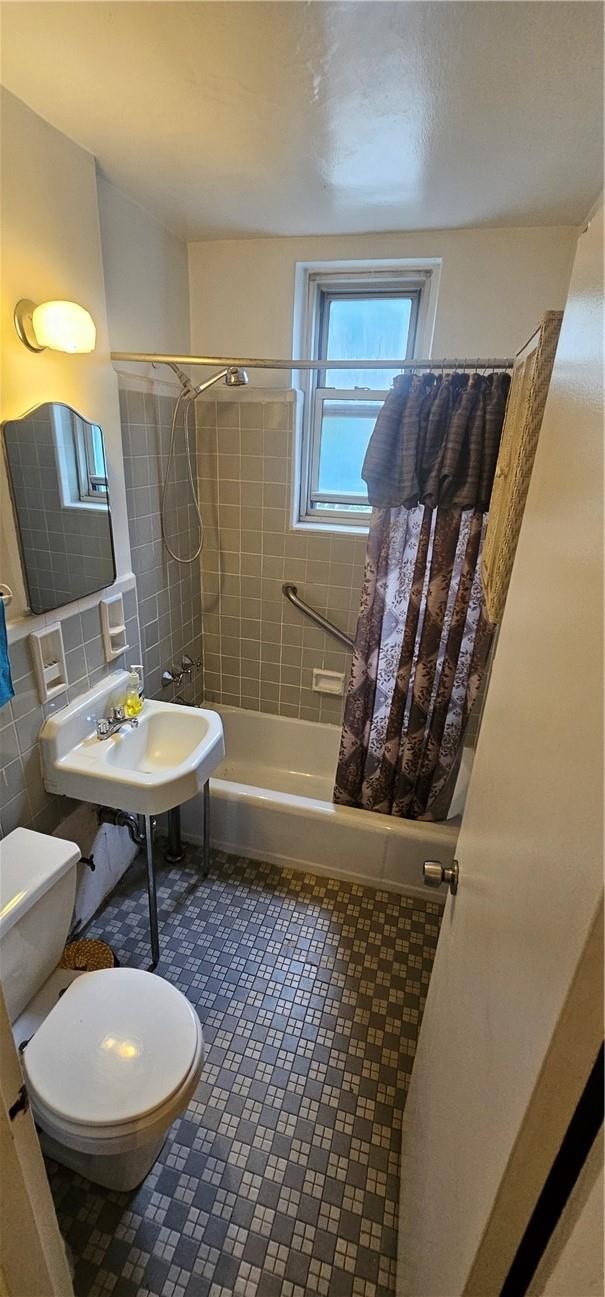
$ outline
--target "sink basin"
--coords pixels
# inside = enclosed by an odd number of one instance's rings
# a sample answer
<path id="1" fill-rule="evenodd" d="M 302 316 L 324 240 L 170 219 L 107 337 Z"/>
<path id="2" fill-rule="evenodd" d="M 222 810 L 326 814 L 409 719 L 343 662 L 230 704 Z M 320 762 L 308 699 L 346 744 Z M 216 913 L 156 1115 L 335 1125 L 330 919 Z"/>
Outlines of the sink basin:
<path id="1" fill-rule="evenodd" d="M 187 708 L 160 703 L 146 706 L 136 729 L 129 727 L 122 730 L 112 739 L 104 741 L 107 747 L 106 760 L 111 765 L 124 770 L 152 773 L 174 769 L 186 761 L 208 733 L 209 727 L 207 718 L 196 709 L 195 714 Z"/>
<path id="2" fill-rule="evenodd" d="M 199 792 L 225 754 L 222 721 L 215 711 L 146 699 L 137 728 L 127 724 L 109 739 L 99 740 L 96 735 L 96 719 L 106 715 L 123 699 L 129 679 L 127 672 L 114 672 L 69 706 L 47 718 L 40 733 L 45 786 L 49 791 L 141 814 L 157 815 L 185 802 Z"/>

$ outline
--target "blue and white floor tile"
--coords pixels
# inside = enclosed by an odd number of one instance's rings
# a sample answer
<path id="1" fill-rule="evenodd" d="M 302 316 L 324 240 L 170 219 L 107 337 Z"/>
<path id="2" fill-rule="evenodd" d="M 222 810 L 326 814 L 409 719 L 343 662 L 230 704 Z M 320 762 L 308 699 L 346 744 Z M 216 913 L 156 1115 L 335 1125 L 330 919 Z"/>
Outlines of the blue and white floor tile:
<path id="1" fill-rule="evenodd" d="M 394 1297 L 401 1116 L 439 930 L 439 905 L 216 853 L 208 880 L 199 876 L 199 851 L 189 848 L 184 864 L 158 869 L 162 958 L 157 971 L 181 989 L 198 1011 L 209 1051 L 201 1082 L 185 1114 L 173 1125 L 158 1161 L 143 1184 L 129 1195 L 98 1188 L 65 1168 L 48 1164 L 60 1224 L 74 1257 L 76 1297 Z M 146 966 L 149 959 L 147 906 L 142 863 L 137 861 L 88 931 L 110 942 L 122 965 Z"/>

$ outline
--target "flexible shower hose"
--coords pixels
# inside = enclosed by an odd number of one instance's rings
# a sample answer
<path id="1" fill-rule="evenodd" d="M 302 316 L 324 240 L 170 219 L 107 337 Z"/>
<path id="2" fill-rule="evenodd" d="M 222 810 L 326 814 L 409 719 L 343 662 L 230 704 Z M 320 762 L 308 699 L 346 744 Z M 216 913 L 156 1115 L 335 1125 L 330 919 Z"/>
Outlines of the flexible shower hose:
<path id="1" fill-rule="evenodd" d="M 172 419 L 169 450 L 162 488 L 160 512 L 163 542 L 170 556 L 178 563 L 185 565 L 194 562 L 201 554 L 204 542 L 204 524 L 198 501 L 191 459 L 191 449 L 189 431 L 189 413 L 193 402 L 186 392 L 181 392 L 175 402 Z M 188 480 L 199 529 L 200 537 L 198 547 L 192 555 L 185 557 L 177 554 L 171 547 L 166 534 L 166 501 L 171 463 L 175 454 L 176 424 L 180 407 L 184 401 L 184 427 L 187 467 Z"/>

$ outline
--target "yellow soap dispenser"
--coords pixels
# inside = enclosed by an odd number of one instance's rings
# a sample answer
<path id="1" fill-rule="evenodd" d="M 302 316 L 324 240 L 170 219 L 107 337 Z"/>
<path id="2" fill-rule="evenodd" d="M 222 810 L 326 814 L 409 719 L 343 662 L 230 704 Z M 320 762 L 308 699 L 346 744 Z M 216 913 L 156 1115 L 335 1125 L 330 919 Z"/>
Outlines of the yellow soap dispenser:
<path id="1" fill-rule="evenodd" d="M 126 696 L 124 703 L 124 710 L 126 717 L 131 718 L 138 716 L 142 710 L 144 701 L 143 694 L 143 666 L 140 664 L 134 664 L 129 668 L 130 673 Z"/>

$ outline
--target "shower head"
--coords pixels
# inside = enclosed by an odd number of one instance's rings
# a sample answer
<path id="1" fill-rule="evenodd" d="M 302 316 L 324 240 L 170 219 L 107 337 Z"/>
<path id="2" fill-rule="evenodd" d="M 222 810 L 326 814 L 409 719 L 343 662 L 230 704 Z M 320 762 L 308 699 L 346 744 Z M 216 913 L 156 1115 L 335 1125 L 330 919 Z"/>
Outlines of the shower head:
<path id="1" fill-rule="evenodd" d="M 247 372 L 243 369 L 232 365 L 227 371 L 225 378 L 225 382 L 227 386 L 240 386 L 245 385 L 249 382 Z"/>
<path id="2" fill-rule="evenodd" d="M 217 382 L 224 378 L 226 385 L 232 388 L 248 384 L 248 376 L 245 370 L 234 366 L 227 367 L 196 386 L 175 362 L 166 362 L 176 375 L 181 383 L 183 390 L 182 395 L 191 400 L 195 400 L 202 393 Z"/>
<path id="3" fill-rule="evenodd" d="M 187 394 L 194 401 L 221 379 L 225 379 L 228 388 L 243 388 L 248 382 L 248 376 L 246 370 L 238 370 L 237 364 L 231 364 L 224 370 L 219 370 L 217 374 L 213 374 L 212 379 L 205 379 L 204 383 L 200 383 L 193 387 L 190 383 L 190 389 Z"/>

